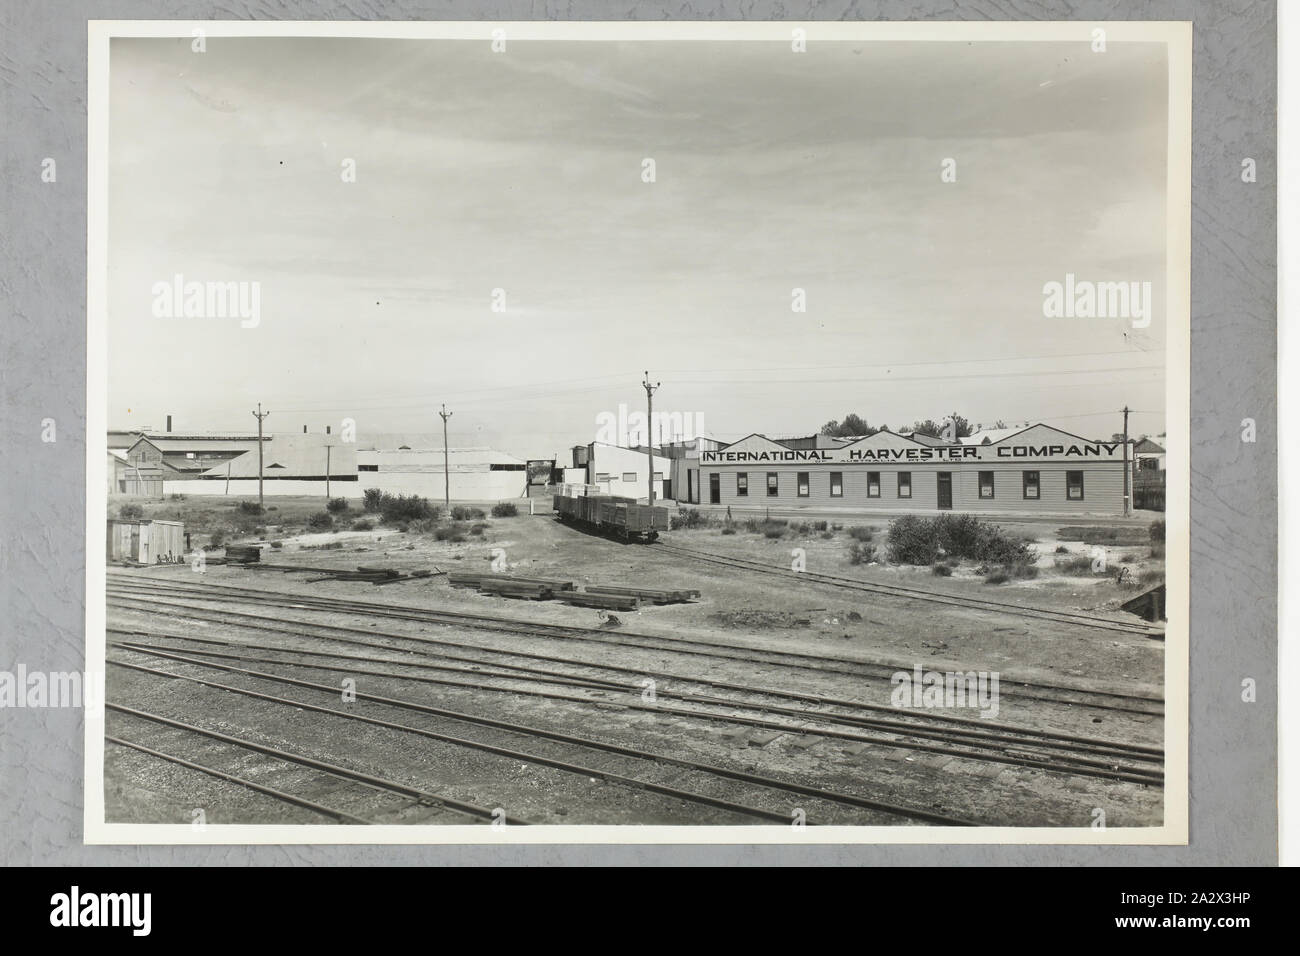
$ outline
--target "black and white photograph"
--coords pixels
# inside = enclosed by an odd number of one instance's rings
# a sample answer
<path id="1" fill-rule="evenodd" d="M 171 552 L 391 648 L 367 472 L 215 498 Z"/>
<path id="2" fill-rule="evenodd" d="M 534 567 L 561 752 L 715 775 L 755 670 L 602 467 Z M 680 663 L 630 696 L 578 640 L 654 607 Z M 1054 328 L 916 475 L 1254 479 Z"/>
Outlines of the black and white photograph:
<path id="1" fill-rule="evenodd" d="M 87 650 L 103 672 L 103 719 L 87 719 L 86 828 L 92 843 L 606 841 L 1165 843 L 1186 843 L 1189 556 L 1190 31 L 1185 24 L 140 23 L 92 23 L 90 209 Z"/>

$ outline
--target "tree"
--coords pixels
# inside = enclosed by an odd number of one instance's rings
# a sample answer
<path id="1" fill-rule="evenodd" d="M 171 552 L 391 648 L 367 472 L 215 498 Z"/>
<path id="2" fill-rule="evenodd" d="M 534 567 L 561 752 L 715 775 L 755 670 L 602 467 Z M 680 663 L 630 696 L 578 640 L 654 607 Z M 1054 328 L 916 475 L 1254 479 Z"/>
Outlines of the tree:
<path id="1" fill-rule="evenodd" d="M 869 436 L 883 429 L 871 426 L 865 419 L 855 413 L 848 413 L 842 422 L 833 420 L 825 424 L 821 430 L 821 434 L 836 437 L 848 437 Z"/>
<path id="2" fill-rule="evenodd" d="M 913 433 L 940 439 L 945 439 L 949 419 L 945 418 L 938 422 L 931 419 L 915 422 L 912 428 Z M 966 437 L 972 434 L 973 430 L 968 419 L 959 415 L 953 415 L 952 419 L 956 425 L 956 437 Z"/>

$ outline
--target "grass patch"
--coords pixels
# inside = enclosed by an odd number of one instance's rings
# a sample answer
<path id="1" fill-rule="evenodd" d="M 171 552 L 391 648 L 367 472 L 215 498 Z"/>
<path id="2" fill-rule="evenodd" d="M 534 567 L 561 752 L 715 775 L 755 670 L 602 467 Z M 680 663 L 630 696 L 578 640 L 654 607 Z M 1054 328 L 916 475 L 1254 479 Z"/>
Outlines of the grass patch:
<path id="1" fill-rule="evenodd" d="M 1080 526 L 1059 528 L 1056 535 L 1062 541 L 1079 541 L 1088 545 L 1134 546 L 1147 543 L 1149 539 L 1149 532 L 1139 527 Z"/>

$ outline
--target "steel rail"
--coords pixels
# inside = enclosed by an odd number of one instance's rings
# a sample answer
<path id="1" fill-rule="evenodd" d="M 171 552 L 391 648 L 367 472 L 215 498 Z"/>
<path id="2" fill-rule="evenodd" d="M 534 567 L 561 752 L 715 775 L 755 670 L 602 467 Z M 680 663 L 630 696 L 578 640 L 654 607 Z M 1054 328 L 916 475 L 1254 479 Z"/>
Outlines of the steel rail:
<path id="1" fill-rule="evenodd" d="M 973 745 L 983 741 L 1062 751 L 1068 757 L 1086 755 L 1163 763 L 1163 753 L 1157 748 L 1075 738 L 1067 742 L 1032 729 L 990 725 L 941 731 L 924 725 L 895 719 L 890 720 L 756 703 L 715 696 L 656 689 L 657 696 L 687 702 L 759 711 L 826 723 L 835 723 L 945 740 L 958 738 Z M 269 651 L 274 653 L 391 665 L 400 668 L 411 667 L 495 677 L 508 680 L 576 685 L 598 690 L 637 694 L 638 685 L 603 682 L 587 684 L 560 680 L 544 675 L 521 675 L 443 667 L 438 665 L 298 648 L 160 633 L 142 636 L 213 645 L 228 649 Z M 204 654 L 202 650 L 125 641 L 113 645 Z M 340 671 L 401 679 L 412 679 L 403 674 L 339 667 Z M 242 655 L 238 659 L 251 661 L 313 667 L 318 665 Z M 390 652 L 409 655 L 411 651 L 379 645 Z M 111 633 L 139 634 L 143 632 L 108 628 Z M 1110 767 L 1112 763 L 1098 762 L 1092 765 Z M 914 714 L 915 719 L 925 719 L 925 714 Z"/>
<path id="2" fill-rule="evenodd" d="M 974 826 L 978 824 L 928 811 L 901 807 L 869 799 L 714 766 L 551 731 L 452 711 L 414 702 L 357 692 L 358 699 L 534 738 L 542 738 L 677 767 L 851 806 L 944 825 Z M 206 679 L 111 659 L 108 664 L 167 678 L 183 680 L 253 698 L 378 726 L 515 759 L 548 766 L 623 785 L 636 790 L 649 790 L 692 802 L 729 809 L 742 808 L 743 812 L 788 824 L 792 816 L 749 807 L 705 795 L 641 781 L 620 774 L 573 765 L 566 762 L 368 716 L 281 697 Z M 336 695 L 337 687 L 208 662 L 182 660 L 182 662 Z"/>
<path id="3" fill-rule="evenodd" d="M 395 793 L 414 799 L 427 806 L 447 808 L 471 816 L 492 821 L 496 819 L 493 810 L 431 792 L 396 781 L 378 777 L 325 761 L 240 738 L 160 715 L 114 703 L 105 703 L 105 709 L 133 716 L 263 754 L 288 762 L 297 764 L 382 791 Z M 506 815 L 505 822 L 515 825 L 528 825 L 526 821 Z"/>
<path id="4" fill-rule="evenodd" d="M 479 690 L 494 690 L 598 707 L 666 714 L 689 719 L 737 724 L 796 734 L 813 734 L 900 749 L 921 751 L 1062 773 L 1095 777 L 1156 786 L 1163 786 L 1163 773 L 1140 768 L 1125 768 L 1113 763 L 1101 764 L 1088 758 L 1056 755 L 1038 755 L 1027 752 L 1032 745 L 1023 744 L 1019 755 L 1001 752 L 989 752 L 992 748 L 970 750 L 932 744 L 893 740 L 881 736 L 822 727 L 794 726 L 782 722 L 731 714 L 725 715 L 680 708 L 601 701 L 548 691 L 495 688 L 486 684 L 427 677 L 407 677 L 399 679 Z M 281 680 L 291 680 L 282 676 L 217 664 L 201 659 L 129 644 L 125 649 L 159 658 Z M 320 665 L 300 665 L 322 670 L 361 673 L 359 669 Z M 933 737 L 938 735 L 924 733 L 887 731 L 896 737 Z M 245 659 L 215 652 L 192 652 L 207 657 Z M 257 662 L 296 666 L 282 661 L 263 660 Z M 338 687 L 328 687 L 332 693 L 337 693 Z M 395 677 L 387 673 L 375 676 Z"/>
<path id="5" fill-rule="evenodd" d="M 713 564 L 775 575 L 793 579 L 810 580 L 824 585 L 970 609 L 1017 615 L 1033 619 L 1048 620 L 1152 637 L 1163 633 L 1162 629 L 1075 612 L 998 602 L 987 599 L 912 588 L 902 585 L 863 581 L 817 572 L 796 572 L 745 558 L 685 548 L 679 545 L 655 543 L 657 549 Z"/>
<path id="6" fill-rule="evenodd" d="M 123 595 L 139 600 L 157 600 L 138 596 L 141 590 L 173 596 L 199 597 L 204 600 L 267 604 L 276 608 L 347 612 L 420 623 L 455 624 L 482 630 L 522 633 L 559 640 L 586 640 L 644 650 L 670 651 L 681 654 L 793 667 L 823 673 L 844 673 L 836 668 L 800 663 L 806 661 L 848 665 L 868 672 L 870 668 L 897 671 L 901 665 L 883 664 L 851 658 L 773 650 L 690 638 L 678 638 L 619 630 L 617 637 L 602 629 L 524 621 L 513 618 L 405 606 L 381 605 L 356 601 L 218 585 L 198 586 L 175 583 L 148 582 L 145 586 L 127 585 L 127 589 L 138 593 Z M 1027 687 L 1164 705 L 1162 698 L 1004 678 L 1003 683 L 1014 686 L 1018 695 L 1033 699 L 1057 700 L 1025 694 L 1019 689 Z M 742 652 L 738 655 L 695 650 L 680 645 L 685 644 Z M 767 655 L 771 658 L 792 658 L 799 663 L 776 660 L 758 660 L 754 654 Z M 652 645 L 619 638 L 633 638 L 664 643 Z M 109 593 L 123 596 L 121 588 L 110 585 Z M 1144 715 L 1161 715 L 1148 710 L 1135 710 Z M 1127 708 L 1092 705 L 1119 710 Z"/>
<path id="7" fill-rule="evenodd" d="M 178 756 L 160 751 L 129 740 L 106 734 L 104 740 L 109 743 L 138 751 L 188 768 L 304 808 L 339 821 L 359 825 L 373 825 L 372 821 L 343 812 L 268 786 L 251 781 L 233 774 L 187 760 Z"/>

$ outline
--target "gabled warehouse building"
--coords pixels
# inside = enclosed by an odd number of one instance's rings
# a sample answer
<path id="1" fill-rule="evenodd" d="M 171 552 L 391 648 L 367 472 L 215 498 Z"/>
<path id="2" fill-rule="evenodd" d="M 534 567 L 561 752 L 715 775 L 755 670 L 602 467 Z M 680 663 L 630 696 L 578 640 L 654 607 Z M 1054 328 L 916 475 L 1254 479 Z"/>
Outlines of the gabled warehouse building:
<path id="1" fill-rule="evenodd" d="M 745 508 L 777 507 L 868 510 L 1120 514 L 1124 511 L 1125 448 L 1122 442 L 1090 440 L 1038 423 L 984 444 L 963 444 L 882 432 L 836 447 L 792 447 L 756 433 L 721 449 L 700 452 L 701 504 Z"/>

